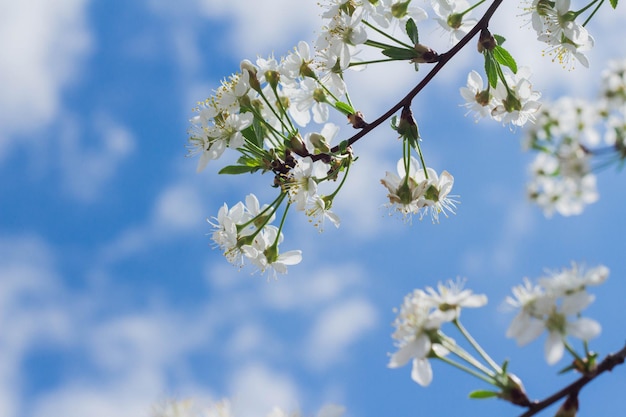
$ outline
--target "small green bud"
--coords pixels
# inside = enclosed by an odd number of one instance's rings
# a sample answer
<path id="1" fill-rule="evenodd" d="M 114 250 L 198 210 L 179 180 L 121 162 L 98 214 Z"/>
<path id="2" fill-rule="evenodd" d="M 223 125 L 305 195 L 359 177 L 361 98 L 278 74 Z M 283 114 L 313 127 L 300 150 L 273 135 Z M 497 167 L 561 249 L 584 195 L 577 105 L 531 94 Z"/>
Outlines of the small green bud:
<path id="1" fill-rule="evenodd" d="M 522 109 L 522 105 L 520 101 L 515 95 L 510 92 L 509 92 L 506 99 L 503 102 L 504 107 L 507 112 L 510 113 L 514 111 L 518 111 Z"/>
<path id="2" fill-rule="evenodd" d="M 271 70 L 267 70 L 264 75 L 267 81 L 274 90 L 277 86 L 280 80 L 280 73 L 277 71 Z"/>
<path id="3" fill-rule="evenodd" d="M 453 29 L 457 29 L 461 26 L 463 18 L 463 15 L 459 13 L 455 13 L 448 16 L 446 24 Z"/>
<path id="4" fill-rule="evenodd" d="M 403 184 L 398 188 L 397 193 L 398 198 L 399 196 L 400 203 L 407 205 L 408 204 L 412 202 L 413 198 L 412 191 L 408 184 L 408 182 L 403 182 Z M 414 181 L 411 179 L 409 179 L 409 181 Z"/>
<path id="5" fill-rule="evenodd" d="M 407 15 L 408 7 L 411 1 L 412 0 L 406 0 L 408 1 L 400 2 L 396 3 L 392 5 L 391 9 L 391 13 L 394 18 L 400 19 Z"/>
<path id="6" fill-rule="evenodd" d="M 327 101 L 327 96 L 325 92 L 322 88 L 316 88 L 313 93 L 313 98 L 316 102 L 321 103 L 323 103 Z"/>
<path id="7" fill-rule="evenodd" d="M 316 133 L 312 133 L 310 136 L 310 140 L 312 145 L 314 146 L 314 150 L 317 152 L 322 153 L 326 153 L 330 152 L 330 148 L 325 138 L 325 137 L 320 134 Z"/>
<path id="8" fill-rule="evenodd" d="M 435 186 L 431 184 L 426 190 L 424 195 L 427 200 L 430 200 L 434 202 L 438 202 L 439 200 L 439 190 Z"/>
<path id="9" fill-rule="evenodd" d="M 274 263 L 278 258 L 278 249 L 277 245 L 272 245 L 264 250 L 264 254 L 268 262 L 268 264 Z"/>
<path id="10" fill-rule="evenodd" d="M 312 68 L 307 64 L 303 62 L 300 68 L 299 72 L 302 77 L 307 77 L 315 79 L 317 79 L 317 76 Z"/>

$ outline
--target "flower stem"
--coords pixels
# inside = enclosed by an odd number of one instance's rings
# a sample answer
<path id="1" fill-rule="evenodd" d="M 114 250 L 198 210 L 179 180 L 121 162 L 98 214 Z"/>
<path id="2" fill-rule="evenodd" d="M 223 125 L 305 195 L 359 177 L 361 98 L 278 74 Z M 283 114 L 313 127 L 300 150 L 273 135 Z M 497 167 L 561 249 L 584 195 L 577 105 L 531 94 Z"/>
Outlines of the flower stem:
<path id="1" fill-rule="evenodd" d="M 407 48 L 411 49 L 414 47 L 401 41 L 393 37 L 377 28 L 365 20 L 362 20 L 363 23 L 370 28 L 385 37 Z M 389 47 L 390 46 L 386 46 L 385 48 Z M 365 43 L 369 42 L 369 40 Z M 381 45 L 383 45 L 382 42 Z M 374 42 L 376 41 L 371 41 Z M 373 46 L 375 45 L 370 45 Z"/>
<path id="2" fill-rule="evenodd" d="M 477 352 L 492 368 L 492 369 L 498 373 L 502 373 L 502 369 L 484 350 L 464 327 L 458 318 L 453 321 L 453 322 L 456 327 Z"/>

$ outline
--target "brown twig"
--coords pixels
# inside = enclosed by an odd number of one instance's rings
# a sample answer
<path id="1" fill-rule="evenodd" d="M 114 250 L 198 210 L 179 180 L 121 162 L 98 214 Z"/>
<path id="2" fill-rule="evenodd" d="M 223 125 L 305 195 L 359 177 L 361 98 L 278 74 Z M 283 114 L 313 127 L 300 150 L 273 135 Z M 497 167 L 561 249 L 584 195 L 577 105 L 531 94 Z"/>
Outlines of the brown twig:
<path id="1" fill-rule="evenodd" d="M 625 362 L 626 354 L 626 345 L 621 350 L 615 353 L 607 355 L 603 361 L 599 364 L 593 373 L 580 377 L 579 379 L 543 400 L 532 402 L 528 410 L 518 417 L 529 417 L 534 415 L 561 399 L 570 395 L 571 394 L 576 394 L 587 384 L 601 374 L 607 371 L 611 371 L 616 366 Z"/>
<path id="2" fill-rule="evenodd" d="M 494 0 L 483 16 L 471 30 L 454 46 L 448 51 L 440 55 L 436 65 L 431 70 L 409 93 L 396 104 L 386 112 L 375 120 L 364 127 L 357 133 L 347 140 L 347 144 L 338 145 L 332 148 L 330 152 L 331 154 L 339 151 L 342 146 L 350 146 L 388 119 L 402 108 L 410 105 L 413 99 L 456 54 L 477 34 L 482 30 L 488 27 L 490 19 L 501 4 L 503 0 Z M 319 155 L 314 156 L 319 157 Z"/>

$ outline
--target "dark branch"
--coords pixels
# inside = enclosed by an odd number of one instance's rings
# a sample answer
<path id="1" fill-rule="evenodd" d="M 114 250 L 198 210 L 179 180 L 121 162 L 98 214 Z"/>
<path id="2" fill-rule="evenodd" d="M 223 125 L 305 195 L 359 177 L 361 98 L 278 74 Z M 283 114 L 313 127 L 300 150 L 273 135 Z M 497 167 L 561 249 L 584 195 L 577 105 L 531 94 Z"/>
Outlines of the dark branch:
<path id="1" fill-rule="evenodd" d="M 563 398 L 572 394 L 576 394 L 587 384 L 601 374 L 607 371 L 611 371 L 616 366 L 624 363 L 626 356 L 626 346 L 616 353 L 607 355 L 603 361 L 601 362 L 593 373 L 583 376 L 569 385 L 552 395 L 540 401 L 532 402 L 527 411 L 518 417 L 529 417 L 534 415 Z"/>
<path id="2" fill-rule="evenodd" d="M 454 46 L 448 51 L 440 55 L 436 65 L 431 70 L 407 95 L 385 113 L 375 120 L 364 127 L 357 133 L 347 140 L 347 146 L 350 146 L 388 119 L 403 107 L 410 106 L 413 99 L 455 55 L 467 45 L 472 38 L 482 30 L 488 27 L 490 19 L 501 4 L 503 0 L 494 0 L 483 16 L 471 30 Z M 339 144 L 331 149 L 330 153 L 337 153 L 340 149 Z M 319 155 L 314 156 L 319 157 Z"/>

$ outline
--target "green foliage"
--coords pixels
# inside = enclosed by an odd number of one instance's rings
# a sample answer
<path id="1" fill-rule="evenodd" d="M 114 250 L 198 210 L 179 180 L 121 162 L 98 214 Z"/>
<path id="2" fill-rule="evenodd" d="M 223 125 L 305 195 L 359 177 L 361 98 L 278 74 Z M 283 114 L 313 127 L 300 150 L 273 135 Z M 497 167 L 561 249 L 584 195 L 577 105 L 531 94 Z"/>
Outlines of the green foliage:
<path id="1" fill-rule="evenodd" d="M 496 397 L 500 394 L 497 392 L 486 390 L 477 390 L 475 391 L 474 391 L 469 394 L 469 398 L 474 399 L 484 399 Z"/>
<path id="2" fill-rule="evenodd" d="M 502 47 L 498 45 L 493 49 L 493 55 L 497 62 L 501 64 L 510 68 L 513 73 L 517 73 L 517 65 L 514 59 L 508 51 Z"/>
<path id="3" fill-rule="evenodd" d="M 356 113 L 355 109 L 351 106 L 345 102 L 337 101 L 334 106 L 338 110 L 344 114 L 348 116 Z"/>
<path id="4" fill-rule="evenodd" d="M 414 59 L 419 58 L 418 52 L 412 49 L 403 48 L 397 47 L 389 47 L 381 51 L 383 54 L 395 60 L 410 60 Z"/>
<path id="5" fill-rule="evenodd" d="M 414 44 L 418 44 L 419 43 L 419 39 L 418 30 L 416 24 L 412 18 L 411 18 L 407 21 L 406 26 L 406 32 L 409 37 Z"/>
<path id="6" fill-rule="evenodd" d="M 246 173 L 251 173 L 255 172 L 261 168 L 257 166 L 237 165 L 229 165 L 221 169 L 218 173 L 221 174 L 225 174 L 236 175 Z"/>
<path id="7" fill-rule="evenodd" d="M 485 58 L 485 72 L 487 76 L 488 82 L 491 87 L 494 88 L 496 87 L 498 78 L 497 69 L 498 64 L 495 60 L 492 54 L 486 51 L 484 54 Z"/>

